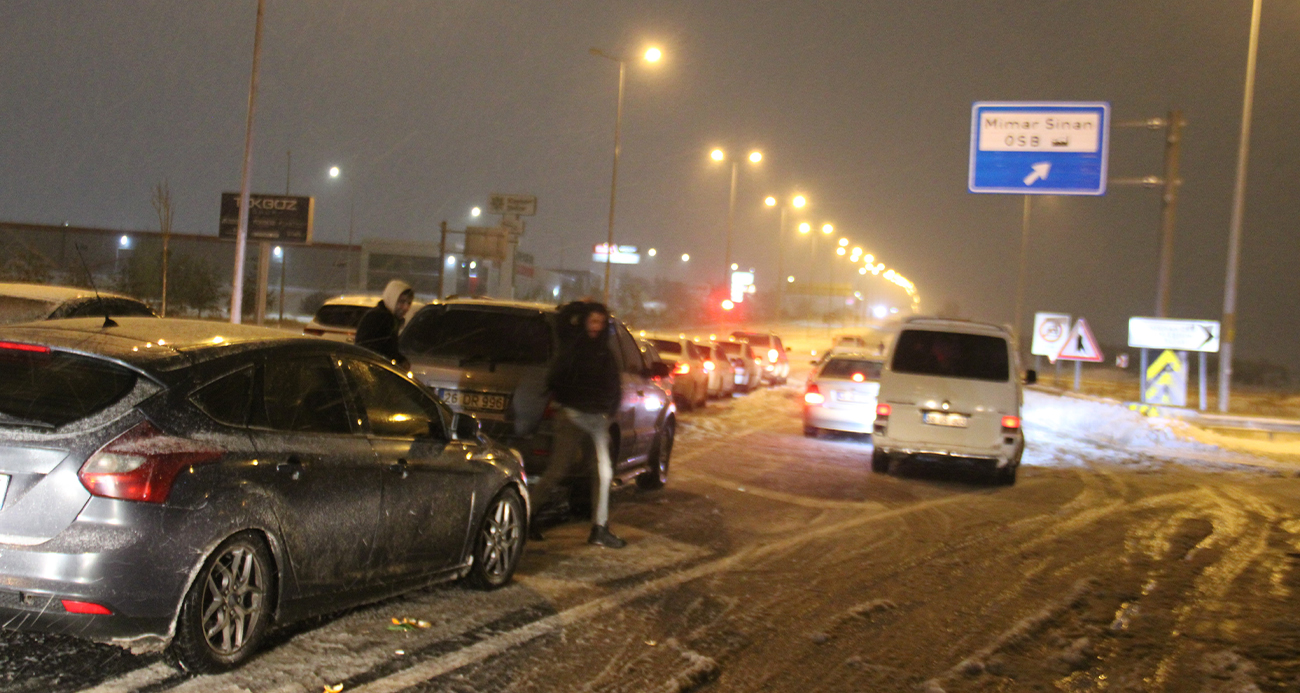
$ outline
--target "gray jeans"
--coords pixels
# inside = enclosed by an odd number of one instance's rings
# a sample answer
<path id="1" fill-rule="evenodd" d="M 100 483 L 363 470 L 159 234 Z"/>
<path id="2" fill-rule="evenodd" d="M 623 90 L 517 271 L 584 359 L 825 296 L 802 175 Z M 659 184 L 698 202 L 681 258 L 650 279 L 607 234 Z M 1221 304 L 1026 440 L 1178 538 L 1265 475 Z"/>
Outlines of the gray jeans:
<path id="1" fill-rule="evenodd" d="M 550 464 L 534 492 L 535 497 L 539 506 L 549 501 L 552 491 L 582 459 L 584 442 L 590 436 L 596 454 L 598 481 L 592 485 L 592 522 L 598 525 L 607 525 L 610 486 L 612 482 L 612 463 L 609 452 L 610 445 L 609 432 L 610 418 L 604 414 L 584 412 L 567 407 L 562 407 L 556 421 L 553 446 Z"/>

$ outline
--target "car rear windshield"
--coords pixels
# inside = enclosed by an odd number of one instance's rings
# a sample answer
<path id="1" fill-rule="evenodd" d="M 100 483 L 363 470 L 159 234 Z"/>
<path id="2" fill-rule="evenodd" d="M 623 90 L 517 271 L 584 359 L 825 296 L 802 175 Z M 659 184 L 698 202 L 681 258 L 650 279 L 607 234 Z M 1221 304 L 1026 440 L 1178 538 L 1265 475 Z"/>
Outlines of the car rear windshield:
<path id="1" fill-rule="evenodd" d="M 767 347 L 771 346 L 771 339 L 769 335 L 749 333 L 733 333 L 733 337 L 747 341 L 752 345 L 758 347 Z"/>
<path id="2" fill-rule="evenodd" d="M 651 339 L 650 341 L 661 355 L 666 354 L 680 355 L 682 351 L 681 343 L 677 341 L 673 341 L 657 339 Z"/>
<path id="3" fill-rule="evenodd" d="M 415 315 L 401 337 L 400 346 L 404 354 L 458 359 L 462 364 L 478 361 L 496 363 L 545 363 L 551 356 L 552 334 L 550 324 L 541 313 L 489 310 L 451 306 L 426 307 Z"/>
<path id="4" fill-rule="evenodd" d="M 316 322 L 326 326 L 348 328 L 357 328 L 363 316 L 370 308 L 365 306 L 343 305 L 325 305 L 318 310 L 315 316 Z"/>
<path id="5" fill-rule="evenodd" d="M 834 358 L 828 362 L 822 372 L 820 377 L 827 378 L 852 379 L 855 374 L 861 374 L 865 380 L 878 380 L 882 369 L 882 362 L 860 359 Z"/>
<path id="6" fill-rule="evenodd" d="M 23 346 L 0 342 L 0 393 L 0 425 L 54 428 L 88 417 L 114 404 L 131 391 L 138 376 L 128 369 L 99 359 L 59 351 L 29 350 Z"/>
<path id="7" fill-rule="evenodd" d="M 963 378 L 1003 382 L 1009 379 L 1010 372 L 1007 342 L 1003 337 L 953 332 L 925 330 L 905 330 L 899 335 L 891 367 L 893 372 Z"/>
<path id="8" fill-rule="evenodd" d="M 11 324 L 45 319 L 55 307 L 54 303 L 42 300 L 10 296 L 0 296 L 0 324 Z"/>
<path id="9" fill-rule="evenodd" d="M 50 315 L 50 319 L 111 316 L 120 317 L 156 317 L 148 305 L 134 299 L 115 297 L 96 298 L 90 297 L 67 301 Z"/>

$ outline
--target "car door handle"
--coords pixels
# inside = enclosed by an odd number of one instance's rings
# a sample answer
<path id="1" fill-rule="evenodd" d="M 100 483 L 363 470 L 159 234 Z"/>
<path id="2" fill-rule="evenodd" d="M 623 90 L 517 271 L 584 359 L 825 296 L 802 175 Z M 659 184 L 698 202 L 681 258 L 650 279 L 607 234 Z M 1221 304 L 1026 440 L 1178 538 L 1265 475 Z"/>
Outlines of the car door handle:
<path id="1" fill-rule="evenodd" d="M 409 475 L 409 468 L 407 460 L 403 458 L 399 458 L 396 463 L 390 464 L 388 468 L 391 472 L 399 474 L 402 479 L 406 479 Z"/>
<path id="2" fill-rule="evenodd" d="M 300 479 L 303 466 L 302 461 L 296 456 L 291 456 L 284 461 L 276 464 L 276 471 L 280 473 L 285 473 L 289 474 L 291 479 L 296 481 Z"/>

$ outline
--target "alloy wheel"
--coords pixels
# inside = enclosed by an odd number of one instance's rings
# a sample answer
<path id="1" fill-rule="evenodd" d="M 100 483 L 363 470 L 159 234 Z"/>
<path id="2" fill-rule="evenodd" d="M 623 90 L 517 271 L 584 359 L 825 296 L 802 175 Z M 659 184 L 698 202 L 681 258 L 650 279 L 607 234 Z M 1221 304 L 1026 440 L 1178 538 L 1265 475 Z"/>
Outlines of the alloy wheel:
<path id="1" fill-rule="evenodd" d="M 265 616 L 267 569 L 250 547 L 238 543 L 228 547 L 212 564 L 204 579 L 202 629 L 208 646 L 216 653 L 228 656 L 241 650 L 257 630 Z"/>

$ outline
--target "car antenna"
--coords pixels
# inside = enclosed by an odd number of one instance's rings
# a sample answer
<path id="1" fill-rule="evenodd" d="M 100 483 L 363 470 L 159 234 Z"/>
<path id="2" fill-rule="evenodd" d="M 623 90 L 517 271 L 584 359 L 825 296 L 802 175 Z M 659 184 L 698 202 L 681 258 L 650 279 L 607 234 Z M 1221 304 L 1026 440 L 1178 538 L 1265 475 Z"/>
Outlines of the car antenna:
<path id="1" fill-rule="evenodd" d="M 86 273 L 87 278 L 95 295 L 97 303 L 104 312 L 104 321 L 102 328 L 118 327 L 118 323 L 111 318 L 107 306 L 98 292 L 93 279 L 93 276 L 89 270 L 82 253 L 82 247 L 80 243 L 76 243 L 74 246 L 77 252 L 78 257 Z"/>

